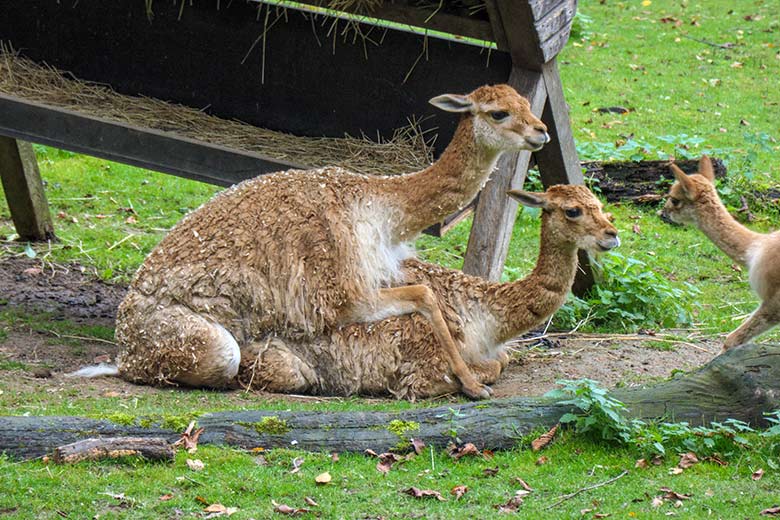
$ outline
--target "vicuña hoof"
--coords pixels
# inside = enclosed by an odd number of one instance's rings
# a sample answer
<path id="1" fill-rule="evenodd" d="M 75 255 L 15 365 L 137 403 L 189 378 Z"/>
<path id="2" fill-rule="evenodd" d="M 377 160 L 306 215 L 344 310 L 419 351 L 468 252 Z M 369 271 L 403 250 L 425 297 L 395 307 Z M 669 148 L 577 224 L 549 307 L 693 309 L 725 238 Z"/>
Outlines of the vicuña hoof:
<path id="1" fill-rule="evenodd" d="M 490 398 L 493 394 L 492 388 L 486 385 L 479 385 L 474 388 L 463 387 L 463 393 L 471 399 L 476 400 L 481 400 Z"/>

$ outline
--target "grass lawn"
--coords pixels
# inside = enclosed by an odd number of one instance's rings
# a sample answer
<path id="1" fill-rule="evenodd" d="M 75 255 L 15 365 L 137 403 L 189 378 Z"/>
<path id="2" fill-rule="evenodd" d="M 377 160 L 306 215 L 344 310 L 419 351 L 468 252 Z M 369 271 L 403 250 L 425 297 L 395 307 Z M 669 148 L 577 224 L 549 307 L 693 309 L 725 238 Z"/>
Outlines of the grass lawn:
<path id="1" fill-rule="evenodd" d="M 274 517 L 272 501 L 317 512 L 323 518 L 488 518 L 521 487 L 514 477 L 522 477 L 533 489 L 517 511 L 524 518 L 599 518 L 602 513 L 617 518 L 758 518 L 759 511 L 780 504 L 780 446 L 756 435 L 747 436 L 750 446 L 724 455 L 726 466 L 704 461 L 676 476 L 669 473 L 679 459 L 672 452 L 661 466 L 633 468 L 642 451 L 592 442 L 566 434 L 544 454 L 550 462 L 536 466 L 537 456 L 520 443 L 517 450 L 494 454 L 493 459 L 471 458 L 452 461 L 446 453 L 427 451 L 383 475 L 375 469 L 376 460 L 363 455 L 311 454 L 293 450 L 253 453 L 209 447 L 189 456 L 181 452 L 172 466 L 139 462 L 82 464 L 67 468 L 36 462 L 19 463 L 0 456 L 0 518 L 175 518 L 208 515 L 202 510 L 213 503 L 239 508 L 234 518 Z M 756 219 L 749 227 L 763 231 L 780 228 L 778 205 L 760 195 L 780 183 L 780 89 L 780 22 L 777 1 L 580 0 L 576 32 L 558 60 L 575 136 L 582 160 L 627 160 L 696 157 L 705 152 L 725 160 L 730 174 L 718 187 L 729 207 L 738 209 L 744 197 Z M 657 208 L 611 203 L 623 244 L 605 263 L 603 290 L 583 302 L 571 299 L 555 320 L 562 329 L 588 318 L 581 330 L 618 333 L 649 329 L 716 338 L 734 329 L 759 303 L 748 287 L 747 276 L 696 230 L 667 226 L 656 217 Z M 78 262 L 106 281 L 126 281 L 168 229 L 220 188 L 58 150 L 35 146 L 60 243 L 34 246 L 12 242 L 13 230 L 4 197 L 0 197 L 0 257 L 25 254 L 56 263 Z M 0 408 L 14 414 L 109 416 L 114 413 L 176 414 L 234 408 L 359 410 L 364 409 L 398 410 L 433 403 L 374 403 L 355 398 L 316 406 L 248 397 L 232 401 L 218 392 L 165 392 L 139 396 L 132 402 L 118 398 L 94 400 L 74 392 L 63 395 L 3 393 L 0 383 Z M 524 276 L 534 264 L 538 248 L 538 217 L 526 210 L 518 216 L 504 275 L 507 280 Z M 422 258 L 459 268 L 471 224 L 467 219 L 442 239 L 423 237 L 417 242 Z M 0 316 L 0 344 L 15 327 L 48 327 L 44 318 L 4 311 Z M 587 491 L 546 510 L 561 496 L 619 475 L 624 469 L 630 472 L 613 483 Z M 415 499 L 400 492 L 412 486 L 440 491 L 447 500 Z M 655 501 L 664 486 L 691 498 Z M 23 375 L 24 365 L 0 359 L 0 369 Z M 197 473 L 187 468 L 186 457 L 202 459 L 206 468 Z M 78 334 L 110 339 L 112 331 L 77 329 Z M 313 478 L 328 470 L 333 480 L 326 486 L 316 486 Z M 458 501 L 449 492 L 455 486 L 468 485 L 469 491 Z M 627 114 L 601 113 L 599 107 L 628 107 Z M 296 456 L 305 459 L 299 472 L 289 472 Z M 760 341 L 777 341 L 780 332 L 769 332 Z M 758 468 L 767 472 L 759 481 L 751 477 Z M 319 506 L 306 506 L 305 496 L 313 498 Z M 498 467 L 498 473 L 491 477 L 482 470 Z"/>

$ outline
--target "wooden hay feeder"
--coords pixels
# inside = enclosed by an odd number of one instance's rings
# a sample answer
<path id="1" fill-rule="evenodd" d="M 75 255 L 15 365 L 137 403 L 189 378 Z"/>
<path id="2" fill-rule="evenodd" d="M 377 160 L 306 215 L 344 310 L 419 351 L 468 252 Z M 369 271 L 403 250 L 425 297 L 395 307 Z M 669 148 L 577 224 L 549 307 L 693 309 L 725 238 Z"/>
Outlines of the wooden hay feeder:
<path id="1" fill-rule="evenodd" d="M 434 153 L 442 150 L 452 136 L 458 118 L 436 111 L 426 100 L 443 92 L 465 93 L 483 84 L 508 82 L 529 99 L 550 130 L 552 142 L 534 155 L 544 184 L 583 182 L 555 58 L 567 41 L 577 0 L 462 0 L 443 2 L 436 8 L 420 8 L 414 0 L 333 2 L 322 0 L 274 1 L 202 0 L 153 1 L 147 0 L 56 2 L 44 0 L 7 3 L 0 21 L 0 42 L 29 60 L 68 72 L 74 78 L 110 86 L 117 94 L 155 99 L 200 109 L 233 125 L 236 119 L 251 126 L 304 138 L 341 138 L 346 134 L 388 140 L 412 119 L 420 122 L 421 132 L 438 132 Z M 257 175 L 295 166 L 309 166 L 294 149 L 281 158 L 232 142 L 226 145 L 190 137 L 163 126 L 113 119 L 27 96 L 23 91 L 0 91 L 0 174 L 18 234 L 25 239 L 50 239 L 54 231 L 32 151 L 24 141 L 40 143 L 215 184 L 229 185 Z M 525 152 L 503 158 L 498 171 L 479 196 L 464 266 L 466 272 L 497 280 L 502 272 L 516 209 L 504 191 L 522 184 L 532 155 Z"/>

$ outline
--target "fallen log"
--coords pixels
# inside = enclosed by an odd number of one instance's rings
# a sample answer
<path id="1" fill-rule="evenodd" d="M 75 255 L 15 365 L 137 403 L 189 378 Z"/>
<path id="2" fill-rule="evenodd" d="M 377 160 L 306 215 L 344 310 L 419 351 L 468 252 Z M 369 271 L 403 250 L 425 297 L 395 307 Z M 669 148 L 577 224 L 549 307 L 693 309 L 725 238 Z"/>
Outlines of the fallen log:
<path id="1" fill-rule="evenodd" d="M 175 457 L 175 449 L 172 443 L 165 439 L 156 437 L 111 437 L 107 438 L 92 438 L 68 444 L 55 448 L 52 458 L 55 463 L 75 463 L 83 461 L 93 461 L 105 459 L 116 459 L 124 457 L 140 457 L 150 460 L 173 461 Z"/>
<path id="2" fill-rule="evenodd" d="M 666 192 L 673 181 L 673 176 L 669 169 L 669 161 L 649 161 L 632 161 L 603 163 L 598 161 L 582 163 L 585 178 L 594 181 L 597 191 L 610 202 L 621 200 L 631 200 L 644 195 L 662 193 Z M 698 168 L 698 160 L 679 160 L 674 163 L 688 174 L 695 173 Z M 726 167 L 720 159 L 712 159 L 716 178 L 723 178 L 726 174 Z"/>
<path id="3" fill-rule="evenodd" d="M 369 448 L 378 452 L 388 450 L 413 438 L 423 439 L 428 445 L 443 447 L 456 436 L 463 442 L 471 442 L 481 448 L 502 449 L 515 447 L 518 438 L 538 427 L 548 428 L 555 424 L 563 413 L 572 411 L 571 406 L 561 406 L 546 398 L 523 398 L 519 397 L 392 412 L 361 411 L 351 412 L 298 412 L 238 411 L 203 414 L 198 419 L 198 426 L 204 428 L 198 444 L 226 445 L 247 449 L 257 447 L 291 447 L 312 451 L 361 452 Z M 733 418 L 755 425 L 763 425 L 763 413 L 780 409 L 780 345 L 763 345 L 749 344 L 721 355 L 696 371 L 652 386 L 615 390 L 610 394 L 627 404 L 630 416 L 647 420 L 659 419 L 688 422 L 697 425 Z M 156 426 L 121 425 L 104 420 L 77 417 L 32 417 L 0 416 L 0 451 L 17 458 L 38 457 L 51 452 L 55 447 L 86 438 L 117 437 L 162 437 L 171 442 L 181 437 L 181 433 Z"/>

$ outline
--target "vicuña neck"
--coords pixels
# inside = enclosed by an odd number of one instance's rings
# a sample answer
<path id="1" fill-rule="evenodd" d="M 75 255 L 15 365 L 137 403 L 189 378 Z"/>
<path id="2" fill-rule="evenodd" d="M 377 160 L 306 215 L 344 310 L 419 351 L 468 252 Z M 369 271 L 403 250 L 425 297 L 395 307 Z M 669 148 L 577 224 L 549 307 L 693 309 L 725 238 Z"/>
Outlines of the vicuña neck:
<path id="1" fill-rule="evenodd" d="M 434 164 L 422 171 L 400 176 L 383 178 L 382 182 L 385 190 L 393 200 L 400 200 L 402 205 L 400 217 L 396 225 L 399 240 L 410 240 L 427 227 L 442 220 L 447 216 L 464 207 L 474 199 L 489 177 L 501 152 L 479 147 L 475 141 L 472 116 L 464 116 L 458 126 L 450 144 Z"/>
<path id="2" fill-rule="evenodd" d="M 535 268 L 526 278 L 510 283 L 492 284 L 487 299 L 492 313 L 497 319 L 499 326 L 496 336 L 497 343 L 503 343 L 543 322 L 563 304 L 574 281 L 578 263 L 577 246 L 573 242 L 556 239 L 556 233 L 549 229 L 548 217 L 543 215 L 542 222 L 539 254 Z"/>
<path id="3" fill-rule="evenodd" d="M 747 253 L 750 246 L 764 235 L 752 231 L 742 225 L 733 218 L 714 192 L 712 193 L 704 193 L 696 204 L 697 218 L 697 227 L 719 248 L 733 260 L 744 265 L 747 263 Z"/>

